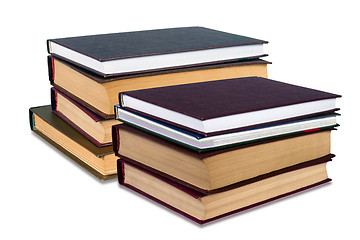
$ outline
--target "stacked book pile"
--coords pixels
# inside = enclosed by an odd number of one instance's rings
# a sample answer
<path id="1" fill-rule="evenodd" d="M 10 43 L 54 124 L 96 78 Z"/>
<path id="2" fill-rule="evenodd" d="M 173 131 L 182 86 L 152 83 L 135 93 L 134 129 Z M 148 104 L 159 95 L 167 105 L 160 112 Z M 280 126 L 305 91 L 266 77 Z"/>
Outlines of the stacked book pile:
<path id="1" fill-rule="evenodd" d="M 113 126 L 113 145 L 115 153 L 119 156 L 118 165 L 119 182 L 124 185 L 179 212 L 196 221 L 202 223 L 276 199 L 330 181 L 327 176 L 326 163 L 334 157 L 330 152 L 330 132 L 336 127 L 335 100 L 338 95 L 292 85 L 260 77 L 247 77 L 208 82 L 124 92 L 119 94 L 119 104 L 115 109 L 116 118 L 126 124 Z"/>
<path id="2" fill-rule="evenodd" d="M 30 109 L 30 117 L 31 129 L 79 164 L 101 179 L 107 179 L 116 177 L 116 157 L 112 151 L 111 126 L 120 123 L 114 119 L 114 105 L 118 103 L 118 93 L 124 91 L 208 81 L 230 78 L 250 76 L 256 76 L 267 77 L 267 62 L 258 58 L 264 56 L 263 47 L 264 41 L 199 27 L 179 28 L 155 30 L 54 39 L 47 41 L 49 76 L 51 86 L 51 106 L 34 107 Z"/>
<path id="3" fill-rule="evenodd" d="M 327 175 L 326 163 L 334 157 L 330 152 L 330 132 L 337 127 L 335 102 L 338 95 L 267 79 L 267 62 L 262 59 L 264 41 L 199 27 L 191 27 L 48 40 L 49 60 L 49 74 L 52 85 L 51 106 L 30 109 L 31 126 L 34 131 L 102 179 L 110 178 L 117 172 L 119 183 L 138 192 L 199 223 L 205 223 L 330 181 Z"/>

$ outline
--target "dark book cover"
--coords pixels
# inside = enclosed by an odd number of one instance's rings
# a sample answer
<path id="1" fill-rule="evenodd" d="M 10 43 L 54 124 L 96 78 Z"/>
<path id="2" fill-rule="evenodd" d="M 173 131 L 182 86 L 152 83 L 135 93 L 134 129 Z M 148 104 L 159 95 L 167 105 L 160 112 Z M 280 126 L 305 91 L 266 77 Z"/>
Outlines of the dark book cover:
<path id="1" fill-rule="evenodd" d="M 29 114 L 30 126 L 31 130 L 48 142 L 67 156 L 78 164 L 85 168 L 91 173 L 98 178 L 103 180 L 115 177 L 117 175 L 104 175 L 89 166 L 76 156 L 63 147 L 61 144 L 54 141 L 36 129 L 36 124 L 34 121 L 34 113 L 47 123 L 53 127 L 58 131 L 74 141 L 90 152 L 96 156 L 100 158 L 106 155 L 113 154 L 112 147 L 113 146 L 109 146 L 100 148 L 95 145 L 62 119 L 53 112 L 50 105 L 46 105 L 48 106 L 34 107 L 29 109 Z"/>
<path id="2" fill-rule="evenodd" d="M 113 144 L 111 143 L 101 143 L 99 142 L 87 133 L 77 125 L 73 122 L 66 116 L 57 109 L 57 95 L 59 94 L 65 98 L 78 108 L 79 110 L 83 112 L 87 115 L 95 122 L 105 121 L 107 120 L 103 118 L 97 114 L 91 111 L 84 106 L 72 99 L 70 97 L 53 87 L 52 89 L 51 87 L 51 106 L 54 113 L 56 114 L 69 124 L 78 131 L 84 136 L 92 142 L 99 147 L 110 146 Z"/>
<path id="3" fill-rule="evenodd" d="M 208 193 L 203 193 L 189 188 L 177 182 L 171 180 L 163 176 L 133 164 L 123 159 L 119 159 L 117 163 L 118 171 L 118 180 L 119 184 L 124 186 L 176 212 L 200 224 L 204 224 L 245 210 L 279 199 L 308 189 L 331 181 L 332 180 L 328 178 L 319 182 L 298 189 L 260 202 L 255 203 L 239 209 L 229 212 L 220 215 L 210 219 L 204 220 L 200 220 L 178 209 L 171 205 L 166 203 L 155 197 L 131 185 L 125 183 L 124 181 L 126 177 L 124 171 L 124 163 L 136 168 L 144 172 L 149 175 L 157 178 L 178 189 L 196 199 L 198 199 L 207 195 L 219 193 L 231 190 L 237 188 L 259 181 L 282 174 L 293 171 L 312 166 L 319 164 L 325 163 L 332 160 L 333 155 L 313 160 L 307 162 L 283 169 L 251 179 L 240 182 L 228 187 L 222 189 L 216 192 Z"/>
<path id="4" fill-rule="evenodd" d="M 52 39 L 47 40 L 48 52 L 51 53 L 49 42 L 53 42 L 67 48 L 94 59 L 100 62 L 137 57 L 151 56 L 172 53 L 186 52 L 235 46 L 259 44 L 267 43 L 266 41 L 210 29 L 202 27 L 182 27 L 175 28 L 151 30 L 94 35 Z M 102 73 L 97 72 L 95 73 L 103 75 Z"/>
<path id="5" fill-rule="evenodd" d="M 198 119 L 202 121 L 210 119 L 238 114 L 245 113 L 291 105 L 314 101 L 340 97 L 340 95 L 325 92 L 268 79 L 259 77 L 247 77 L 243 78 L 239 78 L 181 85 L 147 89 L 119 93 L 119 104 L 123 106 L 122 96 L 126 95 L 160 107 Z M 178 123 L 170 122 L 168 120 L 155 116 L 124 106 L 125 109 L 162 121 L 166 122 L 197 133 L 207 136 L 225 133 L 230 131 L 222 131 L 210 133 L 206 133 L 191 129 L 186 126 Z M 336 108 L 325 112 L 281 120 L 274 122 L 243 127 L 236 129 L 230 129 L 231 131 L 249 129 L 266 125 L 308 117 L 316 115 L 334 112 Z"/>

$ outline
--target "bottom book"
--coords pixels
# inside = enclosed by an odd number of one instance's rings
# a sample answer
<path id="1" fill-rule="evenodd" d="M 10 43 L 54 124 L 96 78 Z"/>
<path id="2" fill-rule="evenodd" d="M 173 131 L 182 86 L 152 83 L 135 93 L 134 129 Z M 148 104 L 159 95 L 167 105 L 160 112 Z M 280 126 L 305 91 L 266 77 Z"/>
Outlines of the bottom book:
<path id="1" fill-rule="evenodd" d="M 329 159 L 310 161 L 304 164 L 289 168 L 268 175 L 269 177 L 264 176 L 257 180 L 256 179 L 243 181 L 244 184 L 236 184 L 236 187 L 231 189 L 227 188 L 217 193 L 207 195 L 195 191 L 140 167 L 119 158 L 118 163 L 118 175 L 119 183 L 163 205 L 200 224 L 202 224 L 275 200 L 331 181 L 327 176 L 326 163 Z"/>
<path id="2" fill-rule="evenodd" d="M 40 136 L 67 156 L 86 169 L 91 173 L 102 180 L 113 178 L 117 176 L 116 162 L 116 158 L 112 148 L 112 146 L 102 147 L 98 147 L 81 134 L 52 111 L 51 106 L 33 107 L 29 109 L 30 124 L 31 130 Z"/>

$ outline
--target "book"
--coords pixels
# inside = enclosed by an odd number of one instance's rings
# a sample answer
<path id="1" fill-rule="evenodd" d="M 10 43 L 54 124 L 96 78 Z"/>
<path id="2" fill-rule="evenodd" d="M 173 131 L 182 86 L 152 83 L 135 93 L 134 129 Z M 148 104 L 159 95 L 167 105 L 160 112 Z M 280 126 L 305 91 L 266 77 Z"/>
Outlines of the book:
<path id="1" fill-rule="evenodd" d="M 88 139 L 92 142 L 99 147 L 110 146 L 112 145 L 111 127 L 116 124 L 120 123 L 114 119 L 105 119 L 91 111 L 79 103 L 67 96 L 63 93 L 55 88 L 51 88 L 51 104 L 53 112 L 63 119 Z"/>
<path id="2" fill-rule="evenodd" d="M 257 179 L 252 179 L 248 181 L 239 182 L 237 186 L 229 189 L 225 189 L 217 193 L 207 194 L 200 193 L 168 179 L 121 159 L 118 162 L 118 179 L 120 184 L 196 222 L 202 224 L 242 211 L 282 198 L 331 181 L 327 176 L 326 163 L 329 159 L 324 159 L 306 162 L 306 163 L 272 173 Z"/>
<path id="3" fill-rule="evenodd" d="M 259 141 L 263 141 L 267 139 L 281 137 L 288 135 L 295 135 L 300 133 L 325 129 L 330 129 L 339 126 L 336 122 L 336 118 L 337 114 L 332 114 L 308 118 L 287 122 L 246 130 L 206 137 L 174 126 L 166 123 L 131 112 L 124 109 L 119 106 L 115 106 L 115 117 L 122 122 L 165 139 L 181 145 L 188 148 L 199 152 L 203 152 L 218 149 L 254 142 Z"/>
<path id="4" fill-rule="evenodd" d="M 270 172 L 314 159 L 326 156 L 330 154 L 330 130 L 322 130 L 300 134 L 295 136 L 289 136 L 216 150 L 199 153 L 151 134 L 124 124 L 113 126 L 113 150 L 118 157 L 139 166 L 178 182 L 197 191 L 205 193 L 210 193 L 232 184 Z"/>
<path id="5" fill-rule="evenodd" d="M 208 136 L 263 126 L 332 112 L 336 110 L 335 100 L 339 95 L 320 91 L 259 77 L 247 77 L 205 82 L 131 91 L 119 93 L 119 103 L 122 108 L 159 120 L 202 135 Z"/>
<path id="6" fill-rule="evenodd" d="M 159 70 L 169 68 L 189 66 L 208 63 L 212 63 L 264 56 L 263 45 L 266 41 L 214 30 L 202 27 L 184 27 L 180 28 L 173 28 L 130 32 L 116 33 L 53 39 L 47 40 L 48 52 L 53 55 L 60 57 L 86 68 L 102 76 L 107 76 L 134 73 L 138 72 Z"/>
<path id="7" fill-rule="evenodd" d="M 52 56 L 48 56 L 49 79 L 51 84 L 66 94 L 92 111 L 104 118 L 114 118 L 113 106 L 118 103 L 118 92 L 128 91 L 142 89 L 189 83 L 208 81 L 238 77 L 253 76 L 267 77 L 267 65 L 269 62 L 258 59 L 200 66 L 154 72 L 141 73 L 122 76 L 110 77 L 104 78 L 82 68 L 75 66 L 75 65 Z"/>
<path id="8" fill-rule="evenodd" d="M 62 119 L 52 112 L 51 105 L 46 105 L 48 106 L 34 107 L 29 109 L 30 126 L 32 131 L 33 131 L 71 159 L 83 167 L 99 179 L 104 180 L 116 177 L 117 170 L 116 163 L 117 158 L 115 156 L 111 146 L 103 147 L 98 147 L 91 142 Z"/>

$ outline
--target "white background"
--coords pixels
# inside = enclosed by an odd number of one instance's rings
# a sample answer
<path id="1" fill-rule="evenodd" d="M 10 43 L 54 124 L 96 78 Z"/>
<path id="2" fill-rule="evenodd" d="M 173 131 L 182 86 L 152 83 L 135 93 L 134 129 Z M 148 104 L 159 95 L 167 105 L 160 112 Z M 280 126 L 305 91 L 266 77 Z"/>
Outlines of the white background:
<path id="1" fill-rule="evenodd" d="M 247 239 L 359 239 L 359 173 L 360 169 L 359 148 L 359 50 L 359 9 L 357 1 L 299 1 L 295 4 L 288 1 L 142 1 L 5 1 L 1 7 L 1 38 L 1 126 L 2 130 L 0 189 L 0 239 L 121 239 L 132 238 L 187 239 L 216 239 L 228 237 Z M 50 104 L 50 87 L 47 74 L 46 49 L 46 39 L 84 35 L 183 26 L 203 26 L 242 35 L 268 40 L 266 51 L 270 56 L 266 59 L 274 63 L 268 67 L 269 78 L 344 95 L 338 102 L 342 115 L 339 119 L 341 126 L 332 136 L 332 150 L 337 156 L 328 166 L 329 176 L 334 180 L 331 184 L 202 226 L 196 224 L 118 185 L 116 181 L 100 182 L 29 130 L 28 107 Z"/>

